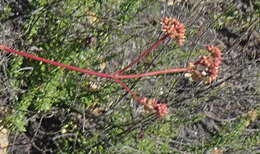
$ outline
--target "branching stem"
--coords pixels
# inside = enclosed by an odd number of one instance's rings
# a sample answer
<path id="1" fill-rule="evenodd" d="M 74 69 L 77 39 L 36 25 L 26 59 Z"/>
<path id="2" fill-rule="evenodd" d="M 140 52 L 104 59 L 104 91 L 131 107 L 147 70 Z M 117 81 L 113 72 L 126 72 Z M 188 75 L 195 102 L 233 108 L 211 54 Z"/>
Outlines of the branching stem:
<path id="1" fill-rule="evenodd" d="M 35 56 L 31 54 L 28 53 L 15 50 L 2 45 L 0 45 L 0 49 L 5 51 L 8 52 L 14 53 L 22 56 L 25 57 L 39 61 L 56 66 L 62 67 L 67 69 L 83 73 L 85 74 L 97 76 L 105 78 L 116 79 L 128 79 L 144 77 L 149 76 L 159 75 L 172 73 L 183 72 L 191 72 L 192 70 L 188 68 L 179 68 L 163 70 L 159 71 L 151 72 L 140 74 L 121 75 L 114 75 L 103 73 L 92 71 L 93 70 L 84 69 L 69 65 L 46 59 L 41 57 Z"/>

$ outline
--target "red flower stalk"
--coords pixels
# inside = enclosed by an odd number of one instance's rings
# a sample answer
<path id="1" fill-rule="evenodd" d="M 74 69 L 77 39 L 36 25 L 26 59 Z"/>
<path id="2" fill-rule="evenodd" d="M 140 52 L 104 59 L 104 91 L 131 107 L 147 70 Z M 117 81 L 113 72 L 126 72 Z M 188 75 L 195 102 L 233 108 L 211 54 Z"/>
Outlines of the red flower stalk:
<path id="1" fill-rule="evenodd" d="M 65 68 L 71 70 L 84 73 L 89 75 L 93 75 L 101 77 L 108 78 L 112 79 L 118 83 L 131 94 L 136 101 L 144 105 L 146 109 L 152 110 L 157 112 L 157 114 L 161 117 L 165 116 L 168 112 L 168 109 L 166 104 L 162 104 L 158 103 L 155 99 L 149 99 L 145 97 L 141 99 L 138 95 L 134 92 L 123 82 L 119 79 L 125 79 L 138 78 L 142 77 L 149 76 L 164 74 L 182 72 L 191 72 L 192 74 L 192 79 L 197 81 L 199 80 L 203 80 L 207 83 L 211 83 L 214 79 L 215 81 L 219 72 L 219 67 L 221 63 L 222 55 L 221 51 L 216 47 L 212 46 L 213 45 L 208 46 L 208 51 L 211 52 L 212 56 L 205 56 L 201 57 L 198 61 L 194 63 L 190 63 L 190 65 L 186 68 L 179 68 L 163 70 L 154 72 L 150 72 L 141 74 L 121 75 L 112 75 L 103 73 L 95 72 L 91 70 L 87 70 L 65 64 L 60 63 L 39 57 L 23 52 L 11 49 L 5 46 L 1 45 L 0 44 L 0 49 L 9 52 L 13 53 L 32 59 L 39 61 L 40 61 L 53 65 Z M 200 67 L 202 67 L 205 69 L 200 70 Z"/>
<path id="2" fill-rule="evenodd" d="M 202 56 L 199 60 L 194 63 L 190 63 L 187 68 L 177 68 L 139 74 L 122 75 L 122 73 L 135 64 L 138 64 L 144 57 L 148 55 L 164 41 L 168 36 L 175 39 L 179 45 L 183 45 L 185 38 L 185 29 L 184 25 L 177 20 L 173 18 L 166 17 L 162 19 L 163 29 L 167 34 L 153 44 L 150 48 L 146 49 L 139 57 L 123 69 L 116 72 L 116 75 L 108 74 L 97 72 L 91 70 L 83 69 L 73 66 L 57 62 L 43 58 L 24 52 L 11 49 L 3 45 L 0 45 L 0 50 L 3 50 L 7 52 L 14 53 L 18 55 L 39 61 L 56 66 L 62 67 L 71 70 L 84 73 L 85 74 L 98 76 L 100 77 L 112 79 L 123 87 L 127 92 L 131 94 L 136 101 L 144 105 L 145 109 L 151 111 L 155 111 L 161 118 L 168 114 L 168 109 L 166 104 L 161 104 L 155 99 L 149 99 L 145 97 L 141 98 L 124 83 L 119 79 L 125 79 L 138 78 L 147 76 L 151 76 L 163 74 L 183 72 L 190 72 L 193 80 L 199 81 L 203 80 L 206 83 L 210 83 L 216 79 L 218 75 L 221 62 L 222 58 L 222 54 L 219 48 L 215 47 L 216 46 L 211 45 L 207 47 L 208 50 L 211 54 L 211 56 Z"/>
<path id="3" fill-rule="evenodd" d="M 161 22 L 163 26 L 163 28 L 162 28 L 164 32 L 172 38 L 176 39 L 177 43 L 177 44 L 182 45 L 184 44 L 185 38 L 185 34 L 186 30 L 184 24 L 183 24 L 177 20 L 178 19 L 168 17 L 164 17 Z"/>

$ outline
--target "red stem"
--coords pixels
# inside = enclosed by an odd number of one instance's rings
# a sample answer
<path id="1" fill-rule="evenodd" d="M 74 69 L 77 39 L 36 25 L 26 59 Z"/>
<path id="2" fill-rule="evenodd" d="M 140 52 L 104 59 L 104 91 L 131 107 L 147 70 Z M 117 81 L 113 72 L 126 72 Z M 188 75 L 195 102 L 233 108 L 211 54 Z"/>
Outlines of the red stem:
<path id="1" fill-rule="evenodd" d="M 39 61 L 41 61 L 45 63 L 61 67 L 71 70 L 78 71 L 76 72 L 81 72 L 86 74 L 98 76 L 106 78 L 114 78 L 114 76 L 112 75 L 101 73 L 95 72 L 90 70 L 78 68 L 78 67 L 73 66 L 65 64 L 64 64 L 50 60 L 39 57 L 29 54 L 25 52 L 18 51 L 13 49 L 11 49 L 5 46 L 1 45 L 0 44 L 0 49 L 4 50 L 5 51 L 17 54 L 22 56 L 25 57 Z"/>
<path id="2" fill-rule="evenodd" d="M 125 83 L 118 79 L 113 80 L 122 86 L 120 87 L 122 87 L 133 96 L 134 99 L 141 104 L 142 104 L 141 101 L 140 97 L 125 84 Z"/>
<path id="3" fill-rule="evenodd" d="M 147 49 L 136 59 L 131 63 L 121 70 L 117 71 L 116 74 L 121 74 L 126 71 L 126 70 L 134 65 L 139 63 L 142 59 L 148 55 L 163 42 L 168 36 L 169 35 L 164 35 L 161 39 L 157 40 L 151 47 Z"/>
<path id="4" fill-rule="evenodd" d="M 156 75 L 172 73 L 183 72 L 191 72 L 192 70 L 188 68 L 180 68 L 170 69 L 153 72 L 146 73 L 140 74 L 121 75 L 113 75 L 102 73 L 91 71 L 92 70 L 83 69 L 73 66 L 57 62 L 39 57 L 23 52 L 14 50 L 2 45 L 0 45 L 0 49 L 4 50 L 5 51 L 17 54 L 22 56 L 25 57 L 39 61 L 41 61 L 45 63 L 61 67 L 71 70 L 84 73 L 89 75 L 93 75 L 106 78 L 117 79 L 125 79 L 138 78 L 148 76 L 152 76 Z"/>
<path id="5" fill-rule="evenodd" d="M 188 72 L 192 72 L 193 70 L 189 68 L 173 68 L 175 69 L 160 70 L 162 71 L 151 72 L 140 74 L 135 74 L 125 75 L 121 75 L 115 76 L 115 78 L 120 79 L 125 79 L 138 78 L 142 77 L 151 76 L 165 74 L 173 73 Z"/>

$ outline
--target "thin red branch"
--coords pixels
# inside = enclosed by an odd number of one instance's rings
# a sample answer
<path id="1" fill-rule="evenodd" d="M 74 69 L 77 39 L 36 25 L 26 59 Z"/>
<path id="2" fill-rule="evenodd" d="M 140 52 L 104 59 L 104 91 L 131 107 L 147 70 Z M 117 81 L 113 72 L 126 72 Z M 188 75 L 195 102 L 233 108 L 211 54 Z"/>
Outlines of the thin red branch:
<path id="1" fill-rule="evenodd" d="M 189 68 L 173 68 L 175 69 L 170 69 L 158 71 L 145 73 L 141 74 L 137 74 L 125 75 L 121 75 L 115 76 L 115 78 L 120 79 L 124 79 L 139 78 L 148 76 L 152 76 L 166 74 L 173 73 L 188 72 L 192 72 L 193 70 Z"/>
<path id="2" fill-rule="evenodd" d="M 141 104 L 142 104 L 142 102 L 139 96 L 126 85 L 125 83 L 118 79 L 113 80 L 122 86 L 120 87 L 123 87 L 126 91 L 132 95 L 135 100 Z"/>
<path id="3" fill-rule="evenodd" d="M 121 74 L 134 65 L 140 63 L 140 62 L 143 58 L 147 56 L 156 48 L 167 38 L 168 38 L 169 35 L 164 35 L 164 36 L 155 42 L 151 47 L 147 49 L 136 59 L 124 68 L 116 72 L 116 74 Z"/>
<path id="4" fill-rule="evenodd" d="M 17 54 L 22 56 L 25 57 L 39 61 L 43 61 L 42 62 L 56 66 L 62 67 L 67 69 L 75 71 L 84 73 L 86 74 L 98 76 L 106 78 L 114 78 L 114 76 L 112 75 L 96 72 L 90 70 L 78 68 L 78 67 L 73 66 L 61 63 L 50 60 L 29 54 L 25 52 L 23 52 L 8 48 L 8 47 L 1 45 L 0 44 L 0 49 L 5 51 Z"/>

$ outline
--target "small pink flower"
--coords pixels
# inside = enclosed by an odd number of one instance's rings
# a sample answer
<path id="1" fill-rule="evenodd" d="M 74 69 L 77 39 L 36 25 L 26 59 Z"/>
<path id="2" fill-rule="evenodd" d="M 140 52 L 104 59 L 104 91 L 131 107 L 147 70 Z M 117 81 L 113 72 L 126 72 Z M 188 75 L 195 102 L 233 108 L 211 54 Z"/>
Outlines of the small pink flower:
<path id="1" fill-rule="evenodd" d="M 158 103 L 159 102 L 155 99 L 150 99 L 146 97 L 145 97 L 141 99 L 141 103 L 145 106 L 145 110 L 152 111 L 156 111 L 156 113 L 160 116 L 158 117 L 163 117 L 167 115 L 169 113 L 168 110 L 167 106 L 166 104 L 162 104 Z"/>
<path id="2" fill-rule="evenodd" d="M 177 20 L 178 19 L 168 17 L 164 17 L 161 22 L 163 26 L 163 28 L 162 28 L 164 32 L 172 38 L 176 39 L 177 44 L 182 45 L 183 45 L 184 42 L 186 37 L 185 36 L 186 29 L 185 28 L 184 24 L 183 24 Z"/>
<path id="3" fill-rule="evenodd" d="M 154 107 L 154 108 L 157 112 L 157 113 L 160 117 L 164 117 L 169 113 L 168 108 L 166 104 L 156 104 Z"/>

